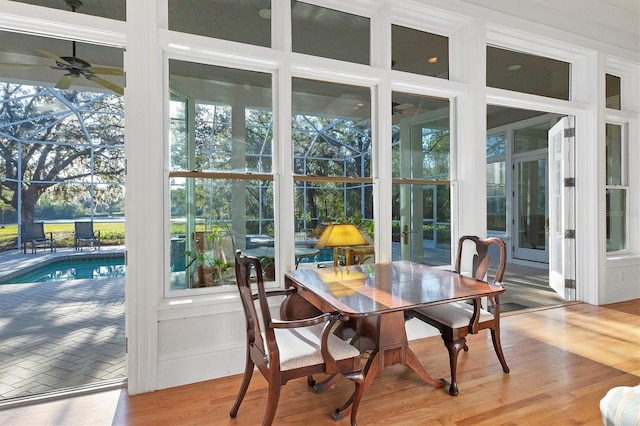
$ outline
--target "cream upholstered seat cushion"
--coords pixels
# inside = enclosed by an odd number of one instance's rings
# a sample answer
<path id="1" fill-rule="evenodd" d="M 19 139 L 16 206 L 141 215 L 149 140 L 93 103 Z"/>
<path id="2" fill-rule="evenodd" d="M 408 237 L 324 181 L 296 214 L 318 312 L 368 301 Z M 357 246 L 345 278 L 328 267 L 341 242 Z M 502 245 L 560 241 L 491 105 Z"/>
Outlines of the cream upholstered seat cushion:
<path id="1" fill-rule="evenodd" d="M 609 390 L 605 396 L 600 400 L 600 409 L 604 426 L 635 426 L 640 425 L 640 384 L 634 387 L 624 386 L 615 387 Z"/>
<path id="2" fill-rule="evenodd" d="M 302 367 L 324 363 L 321 351 L 321 338 L 324 327 L 324 323 L 308 327 L 302 327 L 294 329 L 274 329 L 280 354 L 280 370 L 284 371 Z M 330 333 L 328 337 L 328 348 L 334 359 L 339 360 L 356 357 L 360 355 L 359 350 L 347 342 Z"/>
<path id="3" fill-rule="evenodd" d="M 473 314 L 473 305 L 463 302 L 452 302 L 450 303 L 415 309 L 420 313 L 433 319 L 442 324 L 451 328 L 459 328 L 469 325 L 471 319 Z M 493 314 L 481 308 L 480 313 L 480 322 L 481 322 L 493 319 Z"/>

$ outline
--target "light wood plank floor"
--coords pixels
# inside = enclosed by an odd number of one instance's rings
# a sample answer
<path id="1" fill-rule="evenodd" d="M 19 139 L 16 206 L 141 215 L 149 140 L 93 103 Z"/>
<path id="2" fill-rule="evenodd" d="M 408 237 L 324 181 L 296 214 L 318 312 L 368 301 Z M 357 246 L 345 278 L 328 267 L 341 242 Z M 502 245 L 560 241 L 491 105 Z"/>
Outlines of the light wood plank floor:
<path id="1" fill-rule="evenodd" d="M 444 389 L 435 389 L 424 383 L 410 370 L 401 366 L 389 367 L 379 375 L 363 398 L 358 417 L 359 425 L 557 425 L 601 425 L 599 402 L 608 389 L 617 386 L 632 386 L 640 383 L 640 299 L 598 307 L 580 303 L 546 309 L 521 311 L 505 314 L 502 323 L 502 337 L 504 352 L 512 373 L 503 374 L 492 347 L 489 333 L 483 332 L 468 339 L 470 352 L 461 354 L 459 361 L 459 396 L 451 397 Z M 266 388 L 264 379 L 257 372 L 235 420 L 228 415 L 241 379 L 239 375 L 130 397 L 123 389 L 0 411 L 0 424 L 12 425 L 260 425 L 265 406 Z M 330 418 L 330 411 L 344 401 L 352 390 L 351 382 L 344 379 L 320 395 L 312 394 L 303 379 L 290 382 L 283 389 L 275 421 L 275 425 L 347 425 L 348 419 L 336 422 Z M 411 342 L 411 346 L 433 377 L 448 377 L 448 359 L 440 338 L 432 337 Z"/>

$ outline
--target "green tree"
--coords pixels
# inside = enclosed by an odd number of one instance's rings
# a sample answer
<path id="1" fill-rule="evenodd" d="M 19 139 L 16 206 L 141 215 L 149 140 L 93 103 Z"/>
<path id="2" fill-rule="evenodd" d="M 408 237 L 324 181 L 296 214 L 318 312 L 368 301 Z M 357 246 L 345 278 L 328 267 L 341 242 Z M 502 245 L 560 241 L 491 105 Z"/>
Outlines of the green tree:
<path id="1" fill-rule="evenodd" d="M 104 184 L 111 189 L 106 192 L 112 200 L 122 196 L 122 186 L 124 179 L 124 125 L 122 97 L 112 94 L 67 90 L 7 83 L 0 83 L 0 159 L 0 175 L 4 179 L 0 200 L 18 209 L 18 193 L 21 189 L 21 222 L 33 222 L 37 201 L 49 190 L 52 197 L 68 201 L 85 194 L 87 185 Z M 102 191 L 93 203 L 105 198 Z M 66 186 L 61 183 L 73 183 Z"/>

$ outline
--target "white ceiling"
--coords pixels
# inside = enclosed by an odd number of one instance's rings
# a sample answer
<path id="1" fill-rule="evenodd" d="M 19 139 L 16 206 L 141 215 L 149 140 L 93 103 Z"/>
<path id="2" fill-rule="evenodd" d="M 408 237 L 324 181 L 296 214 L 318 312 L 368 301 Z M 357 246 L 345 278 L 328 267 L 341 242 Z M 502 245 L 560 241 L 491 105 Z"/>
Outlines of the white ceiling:
<path id="1" fill-rule="evenodd" d="M 640 52 L 640 0 L 459 0 L 462 2 L 493 10 L 501 13 L 563 30 L 635 52 Z M 438 4 L 437 0 L 422 0 L 427 3 Z"/>

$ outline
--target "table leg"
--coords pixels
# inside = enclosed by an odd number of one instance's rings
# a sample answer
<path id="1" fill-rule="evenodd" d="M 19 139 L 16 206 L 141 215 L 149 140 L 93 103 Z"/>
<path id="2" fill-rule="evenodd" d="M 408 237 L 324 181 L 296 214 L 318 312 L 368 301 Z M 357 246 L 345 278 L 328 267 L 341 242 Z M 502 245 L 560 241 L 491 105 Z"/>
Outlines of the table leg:
<path id="1" fill-rule="evenodd" d="M 432 378 L 420 362 L 414 352 L 410 349 L 406 335 L 403 311 L 382 314 L 378 316 L 358 318 L 358 339 L 365 344 L 365 348 L 360 348 L 366 350 L 366 342 L 373 341 L 374 347 L 363 370 L 365 378 L 363 394 L 372 383 L 379 372 L 389 365 L 402 364 L 410 368 L 424 381 L 436 388 L 443 388 L 445 385 L 444 381 Z M 334 411 L 333 417 L 337 420 L 349 414 L 353 396 L 348 401 Z"/>

